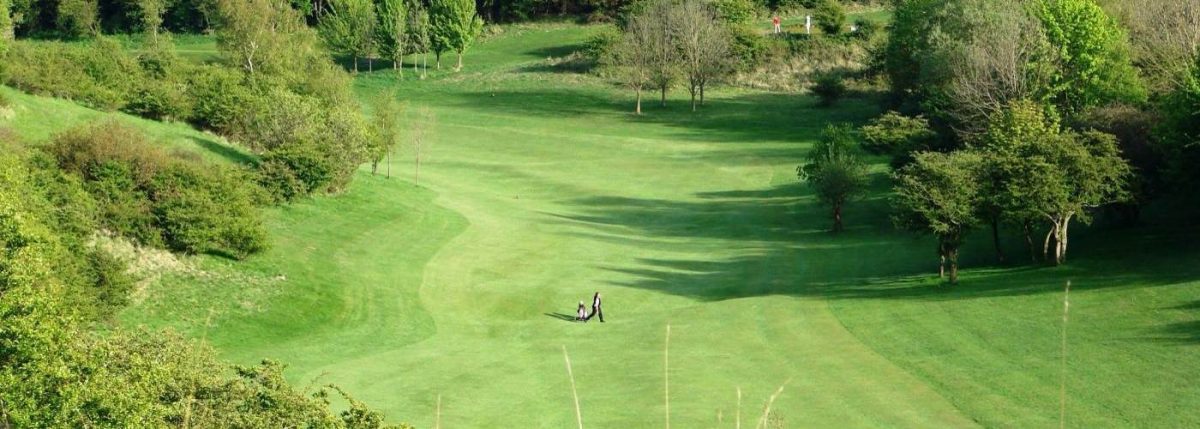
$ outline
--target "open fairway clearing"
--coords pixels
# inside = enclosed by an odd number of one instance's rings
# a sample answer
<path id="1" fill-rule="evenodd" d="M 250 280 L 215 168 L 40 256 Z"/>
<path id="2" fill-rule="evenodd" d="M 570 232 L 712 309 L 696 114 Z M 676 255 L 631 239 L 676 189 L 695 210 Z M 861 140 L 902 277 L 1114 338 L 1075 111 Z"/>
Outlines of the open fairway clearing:
<path id="1" fill-rule="evenodd" d="M 393 180 L 362 173 L 346 195 L 313 199 L 272 212 L 273 249 L 239 264 L 202 256 L 193 262 L 209 272 L 239 272 L 259 285 L 204 281 L 191 274 L 166 277 L 121 316 L 125 323 L 173 327 L 210 340 L 228 359 L 247 364 L 268 356 L 288 363 L 292 380 L 338 384 L 394 420 L 431 427 L 439 394 L 443 427 L 573 427 L 576 419 L 561 347 L 569 350 L 586 428 L 659 428 L 665 419 L 663 354 L 666 324 L 670 324 L 670 412 L 674 427 L 732 426 L 738 387 L 743 391 L 743 426 L 753 427 L 770 395 L 787 382 L 771 410 L 789 427 L 1040 427 L 1058 424 L 1061 287 L 1074 278 L 1068 383 L 1068 424 L 1080 427 L 1200 425 L 1200 394 L 1186 382 L 1200 368 L 1197 295 L 1196 233 L 1149 226 L 1139 231 L 1081 231 L 1068 267 L 967 270 L 960 286 L 942 286 L 929 276 L 936 264 L 932 242 L 894 232 L 887 217 L 884 168 L 876 165 L 872 196 L 848 206 L 845 234 L 830 235 L 828 213 L 795 178 L 795 167 L 827 121 L 863 121 L 878 112 L 869 100 L 849 100 L 836 109 L 821 110 L 805 95 L 716 90 L 700 113 L 692 114 L 678 98 L 662 109 L 649 99 L 644 117 L 632 116 L 632 97 L 590 77 L 565 72 L 551 65 L 585 41 L 592 28 L 561 24 L 510 26 L 473 49 L 462 73 L 436 72 L 429 79 L 398 78 L 389 70 L 359 76 L 357 89 L 364 98 L 396 89 L 412 110 L 428 107 L 438 119 L 424 150 L 420 182 L 414 184 L 411 148 L 402 148 L 392 165 Z M 576 303 L 603 292 L 607 323 L 569 321 Z M 966 266 L 986 265 L 988 243 L 978 240 L 966 250 Z"/>

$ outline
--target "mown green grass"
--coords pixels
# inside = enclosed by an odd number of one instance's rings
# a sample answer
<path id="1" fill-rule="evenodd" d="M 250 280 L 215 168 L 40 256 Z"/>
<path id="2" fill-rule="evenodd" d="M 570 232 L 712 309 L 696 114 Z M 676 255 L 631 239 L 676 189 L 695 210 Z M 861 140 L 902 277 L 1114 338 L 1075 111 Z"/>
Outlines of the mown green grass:
<path id="1" fill-rule="evenodd" d="M 581 44 L 592 30 L 564 24 L 510 27 L 471 50 L 462 73 L 436 72 L 424 80 L 387 71 L 359 75 L 356 88 L 363 99 L 396 90 L 412 111 L 427 107 L 438 116 L 425 152 L 420 183 L 412 181 L 411 148 L 400 149 L 391 180 L 362 173 L 347 195 L 319 198 L 272 211 L 273 250 L 240 263 L 199 257 L 204 273 L 167 276 L 122 316 L 125 323 L 170 326 L 210 340 L 229 358 L 246 364 L 267 356 L 290 362 L 289 376 L 300 382 L 337 383 L 396 420 L 432 427 L 436 397 L 442 396 L 441 421 L 445 427 L 572 427 L 575 417 L 561 347 L 570 351 L 586 427 L 659 427 L 664 423 L 663 354 L 665 326 L 671 323 L 670 408 L 674 427 L 731 425 L 738 387 L 744 392 L 743 425 L 753 425 L 770 393 L 787 382 L 773 409 L 788 427 L 1043 427 L 1058 424 L 1062 285 L 1073 279 L 1069 348 L 1067 423 L 1073 427 L 1184 427 L 1200 425 L 1200 396 L 1188 381 L 1200 367 L 1200 270 L 1195 229 L 1175 229 L 1167 216 L 1152 216 L 1136 230 L 1100 226 L 1075 232 L 1070 265 L 1058 268 L 992 267 L 988 243 L 978 238 L 966 249 L 962 284 L 950 287 L 936 281 L 933 243 L 894 231 L 887 217 L 885 169 L 877 165 L 872 195 L 847 208 L 847 232 L 831 236 L 827 212 L 795 178 L 794 168 L 827 121 L 863 121 L 878 112 L 870 100 L 852 100 L 826 111 L 803 95 L 717 90 L 701 113 L 691 113 L 677 92 L 666 109 L 648 101 L 645 116 L 633 116 L 631 95 L 586 76 L 562 72 L 547 62 Z M 607 323 L 574 323 L 564 319 L 596 290 L 604 293 Z M 1026 257 L 1016 239 L 1006 245 L 1014 260 Z"/>

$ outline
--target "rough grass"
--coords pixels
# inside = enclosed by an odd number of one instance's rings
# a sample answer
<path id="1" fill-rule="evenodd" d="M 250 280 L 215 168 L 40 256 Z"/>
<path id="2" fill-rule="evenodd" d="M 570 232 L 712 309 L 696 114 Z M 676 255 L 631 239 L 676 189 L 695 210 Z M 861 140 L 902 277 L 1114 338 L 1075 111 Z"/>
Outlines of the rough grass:
<path id="1" fill-rule="evenodd" d="M 1195 230 L 1176 230 L 1160 215 L 1140 229 L 1078 228 L 1069 265 L 1061 268 L 989 267 L 988 243 L 978 238 L 966 250 L 961 284 L 950 288 L 932 278 L 936 263 L 932 241 L 896 233 L 887 219 L 885 177 L 877 175 L 871 196 L 847 207 L 845 234 L 830 235 L 828 214 L 795 179 L 794 168 L 827 121 L 862 121 L 877 112 L 866 100 L 850 100 L 836 109 L 813 109 L 814 99 L 793 95 L 724 90 L 711 94 L 710 106 L 692 115 L 679 92 L 665 109 L 648 100 L 644 117 L 633 117 L 631 95 L 585 77 L 539 66 L 582 43 L 590 30 L 567 25 L 515 26 L 472 49 L 462 73 L 437 72 L 424 81 L 383 71 L 359 76 L 358 91 L 364 97 L 396 89 L 412 108 L 427 107 L 439 117 L 425 154 L 420 187 L 411 182 L 411 153 L 402 150 L 393 164 L 394 180 L 361 174 L 348 194 L 302 202 L 272 213 L 273 249 L 239 264 L 201 257 L 200 267 L 242 271 L 249 278 L 279 279 L 259 288 L 233 281 L 164 280 L 122 316 L 128 324 L 169 325 L 209 339 L 230 359 L 248 363 L 267 356 L 291 362 L 290 378 L 338 383 L 395 420 L 431 426 L 441 395 L 440 418 L 446 427 L 571 427 L 576 419 L 561 349 L 569 348 L 585 427 L 659 427 L 663 421 L 663 326 L 671 324 L 670 376 L 671 420 L 675 427 L 706 427 L 736 412 L 738 386 L 743 390 L 747 424 L 785 380 L 788 388 L 771 403 L 771 415 L 793 427 L 1043 427 L 1057 424 L 1062 284 L 1073 279 L 1067 413 L 1068 427 L 1186 427 L 1200 425 L 1200 397 L 1190 380 L 1200 368 L 1200 270 Z M 598 290 L 604 294 L 607 323 L 572 323 L 574 305 Z M 1024 257 L 1016 240 L 1008 245 L 1014 259 Z"/>

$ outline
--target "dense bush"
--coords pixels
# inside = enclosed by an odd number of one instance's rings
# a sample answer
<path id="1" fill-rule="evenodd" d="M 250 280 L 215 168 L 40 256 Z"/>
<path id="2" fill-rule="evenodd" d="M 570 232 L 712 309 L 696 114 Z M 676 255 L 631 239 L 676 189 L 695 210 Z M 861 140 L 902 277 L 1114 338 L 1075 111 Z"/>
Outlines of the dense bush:
<path id="1" fill-rule="evenodd" d="M 178 162 L 171 164 L 156 176 L 152 185 L 153 212 L 169 248 L 190 253 L 217 252 L 240 259 L 266 248 L 266 232 L 257 213 L 252 192 L 246 184 L 251 181 L 236 170 Z"/>
<path id="2" fill-rule="evenodd" d="M 80 241 L 65 230 L 55 227 L 56 217 L 37 176 L 55 172 L 42 170 L 43 164 L 24 160 L 10 152 L 0 153 L 0 320 L 4 321 L 0 337 L 0 427 L 226 427 L 263 428 L 290 427 L 372 429 L 384 427 L 383 416 L 347 396 L 351 409 L 337 414 L 329 408 L 329 390 L 322 388 L 311 394 L 289 384 L 283 376 L 284 365 L 269 361 L 253 367 L 236 367 L 233 374 L 217 359 L 214 351 L 175 334 L 115 329 L 102 334 L 90 332 L 77 320 L 91 309 L 120 303 L 128 286 L 121 263 L 102 253 L 73 252 L 69 243 Z M 91 297 L 77 291 L 91 289 Z"/>
<path id="3" fill-rule="evenodd" d="M 891 166 L 898 169 L 911 162 L 914 153 L 928 150 L 936 135 L 931 129 L 928 121 L 922 117 L 907 117 L 895 112 L 888 112 L 862 128 L 864 142 L 863 146 L 868 152 L 878 155 L 888 155 L 892 157 Z"/>
<path id="4" fill-rule="evenodd" d="M 811 89 L 812 93 L 818 97 L 819 105 L 823 107 L 828 107 L 832 106 L 842 99 L 847 91 L 847 88 L 841 76 L 835 73 L 824 73 L 818 77 Z"/>
<path id="5" fill-rule="evenodd" d="M 822 0 L 817 4 L 813 14 L 813 19 L 818 27 L 826 34 L 831 35 L 836 35 L 841 34 L 846 17 L 844 9 L 838 0 Z"/>
<path id="6" fill-rule="evenodd" d="M 265 231 L 254 203 L 253 181 L 235 170 L 219 166 L 185 162 L 168 157 L 163 151 L 154 147 L 138 131 L 115 122 L 105 123 L 71 130 L 57 137 L 49 149 L 63 170 L 79 176 L 87 189 L 97 202 L 103 226 L 112 232 L 151 246 L 159 246 L 190 253 L 215 252 L 241 258 L 265 248 Z"/>
<path id="7" fill-rule="evenodd" d="M 117 43 L 105 38 L 79 44 L 70 44 L 58 42 L 16 42 L 11 44 L 6 63 L 5 83 L 24 91 L 72 99 L 93 107 L 106 110 L 119 110 L 127 104 L 135 83 L 141 81 L 141 72 L 136 62 L 125 53 Z"/>

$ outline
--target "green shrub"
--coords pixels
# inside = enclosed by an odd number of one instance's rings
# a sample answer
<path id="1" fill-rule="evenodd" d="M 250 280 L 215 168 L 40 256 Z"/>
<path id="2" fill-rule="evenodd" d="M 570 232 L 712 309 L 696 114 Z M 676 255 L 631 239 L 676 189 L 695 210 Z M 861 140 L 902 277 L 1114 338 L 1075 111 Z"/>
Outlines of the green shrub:
<path id="1" fill-rule="evenodd" d="M 611 57 L 613 47 L 620 41 L 622 36 L 620 31 L 614 27 L 607 26 L 602 30 L 597 32 L 586 41 L 582 50 L 582 53 L 591 60 L 597 62 L 601 62 Z"/>
<path id="2" fill-rule="evenodd" d="M 215 65 L 206 65 L 192 68 L 187 78 L 188 97 L 192 100 L 192 116 L 189 122 L 201 128 L 208 129 L 227 136 L 234 134 L 241 118 L 246 114 L 247 107 L 254 96 L 249 89 L 243 85 L 244 75 L 240 71 Z"/>
<path id="3" fill-rule="evenodd" d="M 892 157 L 891 166 L 898 169 L 912 161 L 914 152 L 928 150 L 936 136 L 930 127 L 929 121 L 920 116 L 916 117 L 907 117 L 895 112 L 888 112 L 861 128 L 864 139 L 863 146 L 868 152 L 879 155 L 888 155 Z"/>
<path id="4" fill-rule="evenodd" d="M 862 18 L 858 18 L 854 24 L 856 30 L 853 34 L 854 37 L 864 40 L 872 40 L 876 34 L 878 34 L 880 29 L 880 25 L 874 21 Z"/>
<path id="5" fill-rule="evenodd" d="M 153 210 L 158 223 L 162 229 L 167 246 L 173 250 L 191 253 L 216 252 L 240 259 L 266 248 L 266 233 L 254 203 L 254 194 L 245 186 L 248 180 L 243 174 L 233 170 L 177 162 L 164 169 L 155 179 L 153 185 Z"/>
<path id="6" fill-rule="evenodd" d="M 719 17 L 725 22 L 738 25 L 747 24 L 755 18 L 757 8 L 754 2 L 750 0 L 718 0 L 712 3 L 717 11 Z"/>
<path id="7" fill-rule="evenodd" d="M 843 8 L 838 0 L 822 0 L 817 4 L 813 14 L 813 19 L 818 27 L 826 34 L 831 35 L 839 35 L 842 31 L 846 16 Z"/>
<path id="8" fill-rule="evenodd" d="M 297 143 L 270 151 L 261 156 L 260 181 L 266 191 L 274 195 L 278 195 L 282 200 L 289 201 L 322 189 L 332 181 L 335 175 L 335 167 L 327 155 L 312 143 Z"/>
<path id="9" fill-rule="evenodd" d="M 193 100 L 184 84 L 167 80 L 146 80 L 141 82 L 138 89 L 132 94 L 130 102 L 124 107 L 123 111 L 139 116 L 155 120 L 185 120 L 192 117 Z"/>
<path id="10" fill-rule="evenodd" d="M 819 105 L 823 107 L 828 107 L 832 106 L 842 99 L 847 91 L 846 87 L 841 76 L 835 73 L 826 73 L 818 76 L 811 90 L 819 99 Z"/>
<path id="11" fill-rule="evenodd" d="M 737 68 L 741 70 L 749 70 L 755 68 L 767 58 L 770 50 L 769 40 L 765 37 L 753 30 L 745 26 L 736 26 L 730 29 L 731 37 L 731 49 L 733 56 L 736 60 Z"/>

